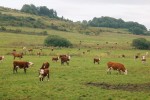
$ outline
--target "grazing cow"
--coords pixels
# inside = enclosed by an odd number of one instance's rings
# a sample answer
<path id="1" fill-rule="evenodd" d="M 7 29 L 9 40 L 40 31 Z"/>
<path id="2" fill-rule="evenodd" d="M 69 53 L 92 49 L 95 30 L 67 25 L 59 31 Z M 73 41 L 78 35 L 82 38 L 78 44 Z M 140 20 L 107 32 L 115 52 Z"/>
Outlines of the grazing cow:
<path id="1" fill-rule="evenodd" d="M 14 57 L 14 59 L 17 57 L 21 59 L 22 57 L 23 59 L 23 53 L 17 53 L 13 52 L 12 54 Z"/>
<path id="2" fill-rule="evenodd" d="M 146 56 L 142 56 L 142 60 L 141 58 L 142 63 L 145 63 L 146 61 Z"/>
<path id="3" fill-rule="evenodd" d="M 56 61 L 56 63 L 59 59 L 59 57 L 52 57 L 52 61 Z"/>
<path id="4" fill-rule="evenodd" d="M 68 55 L 61 57 L 60 56 L 61 61 L 61 65 L 63 65 L 65 62 L 68 66 L 69 64 L 68 60 L 69 62 L 70 60 L 70 56 L 66 56 Z"/>
<path id="5" fill-rule="evenodd" d="M 140 56 L 136 55 L 134 56 L 134 60 L 138 59 L 139 57 Z"/>
<path id="6" fill-rule="evenodd" d="M 14 61 L 13 64 L 13 72 L 14 74 L 16 70 L 16 74 L 18 69 L 18 68 L 23 69 L 24 69 L 25 74 L 26 73 L 26 69 L 32 66 L 34 64 L 32 62 L 20 61 Z"/>
<path id="7" fill-rule="evenodd" d="M 4 59 L 4 56 L 0 56 L 0 61 L 1 63 Z"/>
<path id="8" fill-rule="evenodd" d="M 116 70 L 121 74 L 122 71 L 126 76 L 127 74 L 127 70 L 124 66 L 123 64 L 114 62 L 108 62 L 107 64 L 108 68 L 107 73 L 108 73 L 112 74 L 111 73 L 112 68 L 114 70 Z"/>
<path id="9" fill-rule="evenodd" d="M 93 61 L 95 65 L 96 61 L 99 65 L 100 58 L 94 58 Z"/>
<path id="10" fill-rule="evenodd" d="M 28 48 L 24 47 L 22 49 L 24 54 L 26 55 L 27 49 Z"/>
<path id="11" fill-rule="evenodd" d="M 32 49 L 28 49 L 29 52 L 32 52 L 34 50 Z"/>
<path id="12" fill-rule="evenodd" d="M 49 72 L 49 68 L 50 64 L 47 62 L 43 63 L 43 64 L 39 71 L 39 80 L 42 81 L 43 81 L 46 76 L 47 76 L 48 82 L 49 80 L 49 76 L 50 76 Z"/>
<path id="13" fill-rule="evenodd" d="M 125 56 L 126 55 L 122 54 L 122 58 L 125 58 Z"/>
<path id="14" fill-rule="evenodd" d="M 41 52 L 37 52 L 37 54 L 40 58 L 41 55 Z"/>

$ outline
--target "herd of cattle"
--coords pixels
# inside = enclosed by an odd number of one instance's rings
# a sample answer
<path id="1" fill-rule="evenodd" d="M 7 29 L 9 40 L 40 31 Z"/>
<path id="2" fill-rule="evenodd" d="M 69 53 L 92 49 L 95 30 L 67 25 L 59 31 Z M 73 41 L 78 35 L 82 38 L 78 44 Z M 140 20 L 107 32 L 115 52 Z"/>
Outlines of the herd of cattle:
<path id="1" fill-rule="evenodd" d="M 19 59 L 23 58 L 23 53 L 19 53 L 13 52 L 12 54 L 14 59 L 13 64 L 13 73 L 17 73 L 18 68 L 23 69 L 24 69 L 25 74 L 27 69 L 27 68 L 32 67 L 30 66 L 35 65 L 31 62 L 21 61 L 22 60 L 18 61 L 15 61 L 15 58 L 18 57 Z M 127 70 L 124 66 L 123 64 L 116 62 L 108 62 L 107 65 L 107 74 L 111 74 L 111 70 L 117 70 L 121 75 L 122 71 L 126 76 L 127 74 Z M 44 62 L 39 70 L 39 80 L 42 81 L 43 81 L 45 77 L 47 77 L 49 81 L 50 73 L 49 69 L 50 65 L 48 62 Z M 69 55 L 60 55 L 57 57 L 52 57 L 52 61 L 56 61 L 57 62 L 60 58 L 61 65 L 64 65 L 65 62 L 68 66 L 69 65 L 70 57 Z M 100 58 L 93 58 L 93 62 L 94 64 L 97 63 L 99 64 L 100 62 Z M 142 56 L 142 61 L 143 63 L 146 62 L 146 56 Z M 0 62 L 2 62 L 3 61 L 5 57 L 4 56 L 0 56 Z M 134 59 L 136 59 L 140 57 L 136 55 Z"/>

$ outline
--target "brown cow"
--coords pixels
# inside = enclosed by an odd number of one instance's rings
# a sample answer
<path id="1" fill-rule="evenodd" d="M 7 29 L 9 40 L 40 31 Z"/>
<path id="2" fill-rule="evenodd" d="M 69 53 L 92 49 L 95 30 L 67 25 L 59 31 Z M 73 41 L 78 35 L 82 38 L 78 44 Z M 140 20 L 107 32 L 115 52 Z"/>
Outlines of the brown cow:
<path id="1" fill-rule="evenodd" d="M 0 61 L 1 63 L 4 59 L 4 56 L 0 56 Z"/>
<path id="2" fill-rule="evenodd" d="M 107 73 L 108 73 L 112 74 L 111 73 L 112 68 L 114 70 L 116 70 L 121 74 L 122 71 L 126 76 L 127 74 L 127 70 L 124 66 L 123 64 L 115 62 L 108 62 L 107 64 L 108 68 Z"/>
<path id="3" fill-rule="evenodd" d="M 41 52 L 37 52 L 37 54 L 40 58 L 41 55 Z"/>
<path id="4" fill-rule="evenodd" d="M 18 68 L 23 69 L 24 69 L 25 74 L 26 73 L 26 69 L 32 66 L 34 64 L 32 62 L 20 61 L 14 61 L 13 64 L 13 72 L 14 74 L 16 70 L 16 74 L 18 69 Z"/>
<path id="5" fill-rule="evenodd" d="M 56 61 L 56 63 L 59 59 L 59 57 L 52 57 L 52 61 Z"/>
<path id="6" fill-rule="evenodd" d="M 60 56 L 61 61 L 61 65 L 65 63 L 68 65 L 69 65 L 69 62 L 67 61 L 70 61 L 70 56 L 66 56 L 68 55 L 61 57 Z"/>
<path id="7" fill-rule="evenodd" d="M 99 65 L 100 58 L 94 58 L 93 61 L 95 65 L 96 61 Z"/>
<path id="8" fill-rule="evenodd" d="M 49 76 L 50 76 L 49 72 L 49 68 L 50 64 L 47 62 L 43 63 L 43 64 L 39 71 L 39 80 L 42 81 L 43 81 L 46 76 L 47 76 L 48 82 L 49 80 Z"/>
<path id="9" fill-rule="evenodd" d="M 14 59 L 17 57 L 21 59 L 22 57 L 23 59 L 23 53 L 17 53 L 13 52 L 12 54 L 14 57 Z"/>

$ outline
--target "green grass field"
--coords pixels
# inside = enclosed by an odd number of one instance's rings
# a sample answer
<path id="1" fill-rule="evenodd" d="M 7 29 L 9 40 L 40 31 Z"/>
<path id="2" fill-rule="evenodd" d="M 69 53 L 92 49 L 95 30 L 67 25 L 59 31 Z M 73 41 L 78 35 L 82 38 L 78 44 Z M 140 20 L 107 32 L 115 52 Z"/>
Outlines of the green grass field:
<path id="1" fill-rule="evenodd" d="M 20 69 L 17 74 L 13 74 L 12 67 L 13 57 L 9 55 L 5 55 L 5 60 L 0 65 L 0 70 L 1 74 L 0 81 L 0 98 L 3 100 L 21 100 L 19 99 L 29 100 L 52 99 L 50 100 L 56 99 L 71 100 L 82 99 L 91 100 L 95 99 L 97 100 L 101 99 L 106 100 L 134 100 L 132 99 L 143 100 L 150 99 L 150 95 L 149 90 L 150 88 L 136 89 L 139 87 L 135 87 L 135 90 L 135 91 L 130 90 L 131 87 L 125 87 L 130 89 L 125 90 L 119 89 L 103 89 L 102 87 L 90 85 L 86 84 L 90 82 L 93 83 L 105 83 L 113 85 L 114 84 L 136 84 L 134 85 L 149 83 L 150 76 L 149 75 L 150 72 L 149 67 L 149 57 L 148 60 L 147 65 L 143 65 L 140 60 L 134 61 L 132 57 L 122 58 L 114 57 L 114 56 L 119 54 L 114 53 L 113 57 L 109 56 L 101 57 L 101 61 L 99 65 L 97 64 L 93 64 L 93 60 L 91 55 L 97 52 L 102 53 L 101 51 L 93 50 L 89 53 L 93 53 L 92 54 L 88 54 L 77 56 L 72 56 L 71 59 L 70 64 L 69 66 L 65 65 L 60 65 L 60 61 L 58 62 L 52 62 L 51 59 L 52 56 L 43 56 L 39 57 L 35 56 L 25 56 L 22 60 L 34 62 L 34 66 L 28 69 L 26 74 L 24 74 L 24 71 Z M 108 75 L 106 72 L 107 68 L 106 63 L 109 61 L 115 61 L 123 63 L 128 70 L 128 75 L 118 75 L 116 71 L 113 71 L 111 75 Z M 45 78 L 44 82 L 40 82 L 38 78 L 38 70 L 45 61 L 51 62 L 50 63 L 50 81 L 46 81 L 46 79 Z M 61 52 L 61 50 L 57 50 L 53 52 Z M 71 54 L 72 52 L 73 54 L 74 50 L 69 50 Z M 123 50 L 119 51 L 117 52 L 123 52 Z M 134 53 L 134 51 L 129 51 L 130 52 Z M 128 51 L 124 51 L 127 53 Z"/>
<path id="2" fill-rule="evenodd" d="M 93 100 L 93 99 L 97 100 L 101 99 L 106 100 L 150 100 L 150 87 L 145 88 L 141 87 L 141 85 L 150 84 L 149 79 L 150 81 L 150 75 L 149 77 L 150 69 L 149 67 L 150 65 L 149 57 L 148 56 L 147 65 L 143 65 L 140 60 L 134 61 L 133 56 L 138 53 L 144 55 L 147 50 L 137 50 L 131 49 L 131 45 L 125 43 L 129 40 L 129 44 L 133 38 L 138 37 L 128 34 L 120 34 L 114 33 L 114 35 L 108 34 L 105 35 L 103 34 L 97 37 L 93 36 L 86 36 L 79 34 L 75 35 L 72 33 L 64 33 L 64 37 L 68 37 L 74 44 L 78 44 L 81 38 L 84 42 L 83 46 L 80 51 L 76 48 L 55 48 L 54 51 L 51 51 L 50 48 L 43 48 L 43 56 L 39 57 L 35 55 L 39 50 L 38 45 L 42 45 L 44 40 L 45 36 L 23 35 L 18 35 L 10 33 L 0 33 L 1 43 L 0 54 L 5 56 L 5 60 L 0 63 L 0 96 L 1 100 L 42 100 L 40 99 L 49 100 Z M 28 69 L 25 75 L 23 70 L 19 69 L 17 74 L 13 74 L 12 67 L 13 58 L 10 54 L 14 48 L 19 52 L 22 51 L 22 46 L 26 45 L 30 48 L 33 47 L 34 51 L 32 55 L 28 54 L 24 56 L 23 61 L 32 61 L 34 64 L 34 66 Z M 106 74 L 107 66 L 107 61 L 114 61 L 118 62 L 123 63 L 128 70 L 128 75 L 118 75 L 116 71 L 113 71 L 111 75 Z M 42 64 L 42 63 L 47 61 L 50 63 L 50 81 L 43 80 L 45 81 L 40 83 L 38 76 L 38 71 Z M 51 61 L 52 56 L 56 56 L 60 54 L 71 54 L 71 60 L 69 66 L 60 64 L 60 61 L 56 62 Z M 93 64 L 93 57 L 100 57 L 101 61 L 99 65 L 97 64 Z M 133 84 L 133 86 L 124 86 L 121 88 L 116 88 L 112 85 L 126 85 L 128 84 Z M 104 88 L 104 86 L 97 85 L 93 85 L 94 83 L 97 84 L 105 84 L 103 85 L 110 84 L 109 88 Z M 95 48 L 95 43 L 100 43 L 99 47 L 104 47 L 100 49 Z M 117 43 L 116 48 L 110 49 L 108 48 L 114 45 L 115 41 Z M 121 54 L 126 54 L 126 58 L 120 58 Z M 62 33 L 60 32 L 54 32 L 48 33 L 55 33 L 59 35 Z M 122 49 L 122 45 L 126 45 L 126 48 Z M 105 43 L 106 41 L 110 42 L 106 45 Z M 90 50 L 90 53 L 85 50 Z M 145 38 L 150 39 L 149 36 Z M 18 58 L 15 60 L 19 60 Z M 118 36 L 118 38 L 115 37 Z M 85 52 L 85 54 L 82 53 Z M 140 85 L 140 87 L 137 86 Z"/>

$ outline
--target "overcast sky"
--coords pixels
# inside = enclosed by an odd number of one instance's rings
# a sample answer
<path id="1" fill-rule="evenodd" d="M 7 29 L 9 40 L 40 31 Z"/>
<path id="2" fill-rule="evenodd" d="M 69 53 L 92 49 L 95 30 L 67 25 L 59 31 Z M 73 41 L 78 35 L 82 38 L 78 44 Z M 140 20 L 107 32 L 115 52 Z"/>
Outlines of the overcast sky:
<path id="1" fill-rule="evenodd" d="M 149 29 L 150 29 L 150 0 L 0 0 L 0 6 L 1 6 L 18 9 L 20 10 L 24 4 L 33 4 L 36 6 L 46 6 L 50 9 L 55 9 L 59 17 L 64 16 L 64 18 L 67 18 L 74 21 L 91 20 L 95 17 L 107 16 L 115 18 L 120 18 L 124 20 L 125 21 L 132 21 L 137 22 L 144 25 Z"/>

